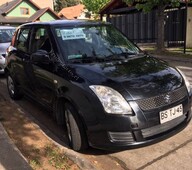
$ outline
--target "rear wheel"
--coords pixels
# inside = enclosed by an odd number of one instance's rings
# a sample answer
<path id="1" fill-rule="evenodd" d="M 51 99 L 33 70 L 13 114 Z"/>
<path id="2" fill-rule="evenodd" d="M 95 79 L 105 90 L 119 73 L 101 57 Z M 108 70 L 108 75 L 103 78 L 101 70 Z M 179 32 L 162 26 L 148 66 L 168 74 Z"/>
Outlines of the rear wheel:
<path id="1" fill-rule="evenodd" d="M 10 97 L 15 100 L 22 98 L 22 95 L 17 85 L 10 74 L 8 74 L 7 77 L 7 86 Z"/>
<path id="2" fill-rule="evenodd" d="M 73 150 L 78 151 L 82 151 L 86 149 L 88 147 L 87 138 L 85 134 L 84 128 L 80 120 L 79 119 L 75 110 L 70 104 L 65 104 L 65 121 L 67 128 L 68 138 L 71 146 Z"/>

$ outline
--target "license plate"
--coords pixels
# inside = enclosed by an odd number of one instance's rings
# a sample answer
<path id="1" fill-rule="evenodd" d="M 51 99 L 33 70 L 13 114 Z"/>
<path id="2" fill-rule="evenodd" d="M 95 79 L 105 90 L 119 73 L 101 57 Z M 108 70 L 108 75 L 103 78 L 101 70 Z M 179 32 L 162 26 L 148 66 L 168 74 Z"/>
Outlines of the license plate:
<path id="1" fill-rule="evenodd" d="M 162 124 L 166 122 L 170 121 L 182 115 L 183 115 L 183 108 L 182 104 L 181 104 L 177 106 L 166 110 L 160 112 L 160 123 Z"/>

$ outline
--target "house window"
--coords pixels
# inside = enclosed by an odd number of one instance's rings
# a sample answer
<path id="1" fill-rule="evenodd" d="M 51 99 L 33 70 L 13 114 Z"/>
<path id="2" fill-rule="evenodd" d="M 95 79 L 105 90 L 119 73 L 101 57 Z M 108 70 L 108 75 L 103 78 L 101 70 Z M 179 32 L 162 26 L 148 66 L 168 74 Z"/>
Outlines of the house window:
<path id="1" fill-rule="evenodd" d="M 29 15 L 29 8 L 27 8 L 21 7 L 20 10 L 21 15 Z"/>

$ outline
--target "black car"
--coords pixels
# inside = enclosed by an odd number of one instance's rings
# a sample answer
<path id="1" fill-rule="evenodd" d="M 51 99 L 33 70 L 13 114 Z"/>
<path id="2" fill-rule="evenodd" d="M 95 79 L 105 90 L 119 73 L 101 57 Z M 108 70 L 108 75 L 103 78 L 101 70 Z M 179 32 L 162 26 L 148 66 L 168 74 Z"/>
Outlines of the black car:
<path id="1" fill-rule="evenodd" d="M 144 53 L 136 46 L 110 24 L 101 22 L 76 20 L 74 21 L 62 20 L 49 22 L 31 23 L 20 26 L 13 38 L 12 43 L 8 50 L 6 70 L 8 91 L 12 99 L 20 99 L 25 93 L 52 111 L 57 123 L 66 127 L 68 132 L 68 136 L 72 149 L 79 151 L 85 149 L 89 146 L 102 149 L 125 149 L 148 145 L 161 140 L 167 138 L 183 129 L 189 122 L 191 118 L 191 93 L 190 84 L 177 68 L 172 68 L 165 62 L 152 57 Z"/>

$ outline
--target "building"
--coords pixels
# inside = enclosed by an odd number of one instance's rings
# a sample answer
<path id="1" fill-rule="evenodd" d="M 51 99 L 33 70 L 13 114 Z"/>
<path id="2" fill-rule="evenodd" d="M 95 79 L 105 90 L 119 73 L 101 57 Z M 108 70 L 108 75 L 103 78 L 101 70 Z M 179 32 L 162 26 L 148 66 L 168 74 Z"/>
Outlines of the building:
<path id="1" fill-rule="evenodd" d="M 86 10 L 84 5 L 83 4 L 79 4 L 74 6 L 63 8 L 58 14 L 61 18 L 72 19 L 85 19 L 90 18 L 90 15 L 88 15 L 88 11 Z"/>
<path id="2" fill-rule="evenodd" d="M 49 7 L 42 8 L 31 0 L 12 0 L 1 5 L 0 8 L 0 24 L 3 25 L 12 25 L 16 26 L 21 24 L 29 22 L 42 21 L 48 21 L 58 19 L 60 19 L 60 17 Z"/>
<path id="3" fill-rule="evenodd" d="M 40 7 L 43 8 L 47 8 L 48 7 L 52 9 L 53 11 L 54 7 L 53 3 L 55 3 L 53 1 L 55 0 L 31 0 Z M 0 0 L 0 7 L 3 3 L 4 4 L 8 2 L 13 1 L 15 0 Z"/>

